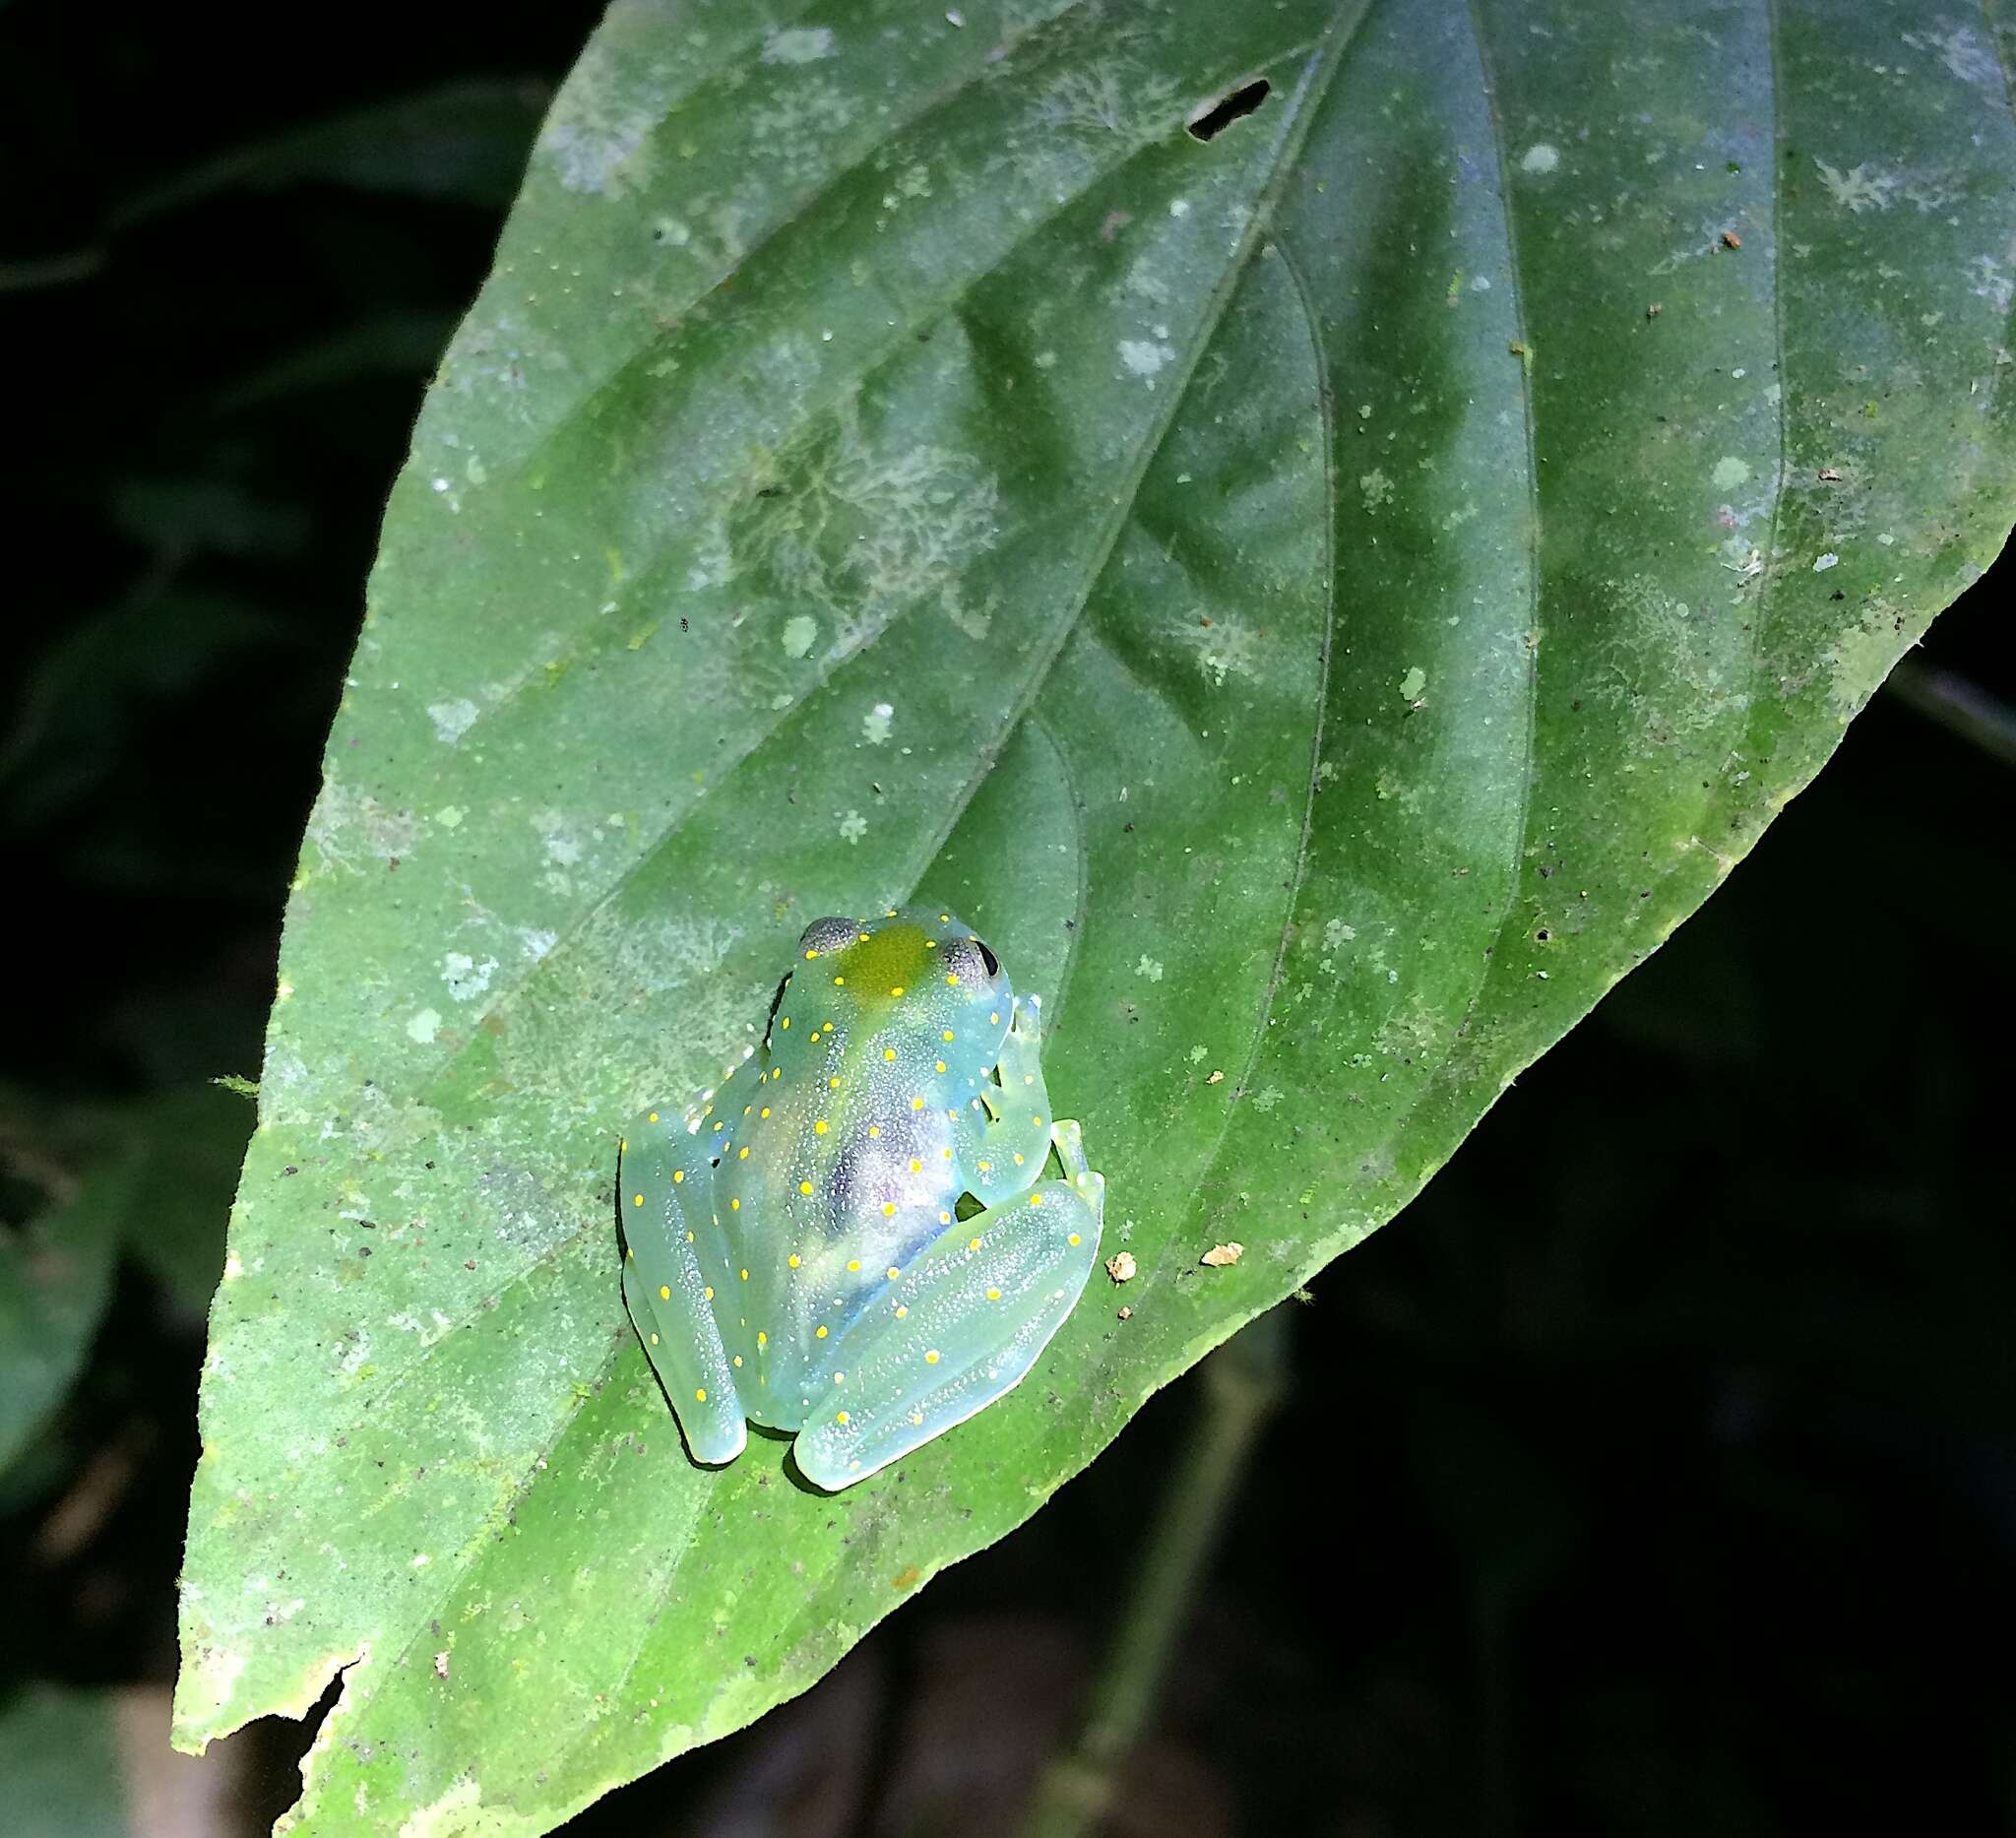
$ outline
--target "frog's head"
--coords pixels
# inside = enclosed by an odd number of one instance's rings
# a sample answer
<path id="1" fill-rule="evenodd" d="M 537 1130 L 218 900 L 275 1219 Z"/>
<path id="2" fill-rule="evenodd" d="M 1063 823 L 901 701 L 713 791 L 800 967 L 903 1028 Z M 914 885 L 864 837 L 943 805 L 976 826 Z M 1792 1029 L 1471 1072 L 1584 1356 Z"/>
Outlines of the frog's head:
<path id="1" fill-rule="evenodd" d="M 936 1041 L 946 1049 L 938 1055 L 979 1071 L 993 1068 L 1012 1016 L 1014 996 L 1008 976 L 992 949 L 949 910 L 916 906 L 861 919 L 835 918 L 816 920 L 801 936 L 794 976 L 816 971 L 825 998 L 848 1005 L 864 1027 L 875 1032 L 913 1032 Z"/>

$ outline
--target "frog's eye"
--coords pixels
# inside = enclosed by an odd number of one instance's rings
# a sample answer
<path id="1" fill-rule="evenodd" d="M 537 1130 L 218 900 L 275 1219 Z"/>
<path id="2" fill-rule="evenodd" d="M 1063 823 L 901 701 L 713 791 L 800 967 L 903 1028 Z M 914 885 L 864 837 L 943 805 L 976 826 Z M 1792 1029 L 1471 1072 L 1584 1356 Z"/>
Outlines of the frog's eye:
<path id="1" fill-rule="evenodd" d="M 855 940 L 857 933 L 856 921 L 843 917 L 831 917 L 818 919 L 806 927 L 799 941 L 800 957 L 807 959 L 842 949 Z"/>
<path id="2" fill-rule="evenodd" d="M 986 944 L 976 936 L 952 940 L 943 953 L 947 974 L 968 984 L 979 985 L 990 984 L 1001 977 L 1001 966 L 997 957 Z"/>

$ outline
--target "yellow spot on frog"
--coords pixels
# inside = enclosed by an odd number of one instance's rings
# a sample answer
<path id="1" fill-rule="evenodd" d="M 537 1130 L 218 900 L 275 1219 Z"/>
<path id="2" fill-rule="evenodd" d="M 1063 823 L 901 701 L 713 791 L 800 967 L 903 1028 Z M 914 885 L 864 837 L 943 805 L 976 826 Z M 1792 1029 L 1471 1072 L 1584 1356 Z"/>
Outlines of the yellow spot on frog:
<path id="1" fill-rule="evenodd" d="M 980 1248 L 983 1241 L 980 1236 L 976 1236 L 971 1239 L 969 1248 L 973 1250 L 976 1250 Z"/>
<path id="2" fill-rule="evenodd" d="M 1042 1196 L 1040 1194 L 1030 1194 L 1029 1203 L 1033 1206 L 1040 1206 L 1042 1202 Z"/>
<path id="3" fill-rule="evenodd" d="M 669 1299 L 671 1293 L 668 1286 L 661 1285 L 660 1294 L 662 1299 Z"/>
<path id="4" fill-rule="evenodd" d="M 828 1329 L 825 1325 L 821 1325 L 815 1331 L 815 1338 L 823 1340 L 828 1337 Z"/>
<path id="5" fill-rule="evenodd" d="M 835 1420 L 837 1424 L 844 1426 L 848 1424 L 850 1420 L 849 1413 L 843 1411 L 836 1414 Z"/>
<path id="6" fill-rule="evenodd" d="M 900 1274 L 900 1270 L 898 1266 L 890 1266 L 887 1271 L 887 1275 L 888 1279 L 893 1281 L 899 1278 Z"/>
<path id="7" fill-rule="evenodd" d="M 884 1217 L 893 1216 L 896 1210 L 896 1205 L 892 1202 L 884 1202 L 882 1209 Z"/>
<path id="8" fill-rule="evenodd" d="M 997 1288 L 989 1288 L 986 1293 L 986 1299 L 991 1301 L 998 1301 L 1001 1298 L 1001 1291 Z"/>
<path id="9" fill-rule="evenodd" d="M 815 1134 L 823 1135 L 829 1132 L 829 1122 L 822 1118 L 815 1121 Z"/>
<path id="10" fill-rule="evenodd" d="M 894 1048 L 885 1047 L 883 1054 L 885 1061 L 895 1061 L 897 1054 Z"/>
<path id="11" fill-rule="evenodd" d="M 926 1363 L 934 1364 L 939 1363 L 941 1357 L 940 1352 L 934 1349 L 926 1351 L 924 1358 Z"/>
<path id="12" fill-rule="evenodd" d="M 1080 1236 L 1074 1233 L 1069 1236 L 1068 1239 L 1068 1243 L 1073 1246 L 1077 1246 L 1081 1241 Z"/>
<path id="13" fill-rule="evenodd" d="M 788 1263 L 789 1268 L 795 1269 L 800 1267 L 800 1259 L 796 1252 L 788 1255 Z"/>
<path id="14" fill-rule="evenodd" d="M 947 1029 L 942 1032 L 942 1040 L 949 1043 L 955 1039 L 955 1034 L 953 1030 Z"/>
<path id="15" fill-rule="evenodd" d="M 859 1259 L 852 1259 L 848 1262 L 847 1269 L 850 1272 L 857 1272 L 860 1267 Z"/>
<path id="16" fill-rule="evenodd" d="M 633 1204 L 637 1206 L 642 1206 L 644 1202 L 644 1194 L 638 1193 L 633 1196 Z"/>
<path id="17" fill-rule="evenodd" d="M 744 1160 L 748 1159 L 750 1152 L 749 1147 L 745 1146 L 738 1151 L 738 1160 Z"/>
<path id="18" fill-rule="evenodd" d="M 696 1401 L 705 1402 L 707 1398 L 707 1391 L 703 1388 L 696 1388 Z"/>
<path id="19" fill-rule="evenodd" d="M 808 1180 L 801 1180 L 798 1184 L 798 1190 L 803 1195 L 810 1195 L 813 1191 L 813 1184 Z"/>
<path id="20" fill-rule="evenodd" d="M 891 987 L 890 994 L 892 998 L 899 998 L 904 995 L 905 989 L 903 985 L 899 984 Z"/>

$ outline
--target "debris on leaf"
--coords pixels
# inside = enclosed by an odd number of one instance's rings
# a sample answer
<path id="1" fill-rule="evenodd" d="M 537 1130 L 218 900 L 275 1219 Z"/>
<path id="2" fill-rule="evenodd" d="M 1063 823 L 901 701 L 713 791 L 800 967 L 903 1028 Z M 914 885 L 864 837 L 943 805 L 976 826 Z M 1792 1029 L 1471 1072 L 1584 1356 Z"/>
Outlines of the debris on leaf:
<path id="1" fill-rule="evenodd" d="M 1225 1073 L 1221 1070 L 1214 1070 L 1207 1079 L 1207 1084 L 1215 1085 L 1224 1081 Z"/>
<path id="2" fill-rule="evenodd" d="M 438 1678 L 445 1680 L 450 1675 L 449 1652 L 444 1650 L 435 1654 L 433 1661 L 434 1669 Z"/>
<path id="3" fill-rule="evenodd" d="M 1132 1312 L 1131 1306 L 1122 1306 L 1117 1311 L 1117 1318 L 1124 1321 L 1131 1318 Z"/>
<path id="4" fill-rule="evenodd" d="M 1121 1250 L 1105 1262 L 1105 1268 L 1111 1280 L 1117 1285 L 1131 1280 L 1137 1274 L 1137 1264 L 1132 1252 Z"/>
<path id="5" fill-rule="evenodd" d="M 1721 240 L 1726 247 L 1732 250 L 1740 249 L 1742 245 L 1740 237 L 1732 230 L 1725 230 L 1722 234 Z"/>
<path id="6" fill-rule="evenodd" d="M 1224 1267 L 1235 1264 L 1243 1254 L 1243 1245 L 1237 1241 L 1229 1241 L 1216 1245 L 1203 1254 L 1200 1260 L 1203 1265 L 1214 1267 Z"/>
<path id="7" fill-rule="evenodd" d="M 1837 482 L 1841 480 L 1843 475 L 1838 469 L 1831 467 L 1823 467 L 1818 470 L 1817 475 L 1819 480 L 1825 482 Z"/>
<path id="8" fill-rule="evenodd" d="M 1655 319 L 1660 316 L 1663 310 L 1663 303 L 1655 301 L 1648 304 L 1645 310 L 1645 316 L 1648 320 Z"/>

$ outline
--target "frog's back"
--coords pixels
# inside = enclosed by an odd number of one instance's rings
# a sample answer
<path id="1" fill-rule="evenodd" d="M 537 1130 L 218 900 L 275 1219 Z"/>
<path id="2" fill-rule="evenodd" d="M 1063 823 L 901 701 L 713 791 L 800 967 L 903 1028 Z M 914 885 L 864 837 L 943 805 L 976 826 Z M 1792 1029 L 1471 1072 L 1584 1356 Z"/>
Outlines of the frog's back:
<path id="1" fill-rule="evenodd" d="M 972 1182 L 979 1091 L 999 1059 L 1014 997 L 997 961 L 951 913 L 936 909 L 910 909 L 859 921 L 833 919 L 810 927 L 781 994 L 752 1087 L 739 1093 L 717 1190 L 737 1306 L 715 1312 L 751 1381 L 739 1385 L 752 1418 L 780 1428 L 795 1429 L 846 1381 L 840 1351 L 847 1330 L 876 1308 L 890 1307 L 904 1271 L 953 1221 L 959 1199 Z"/>

